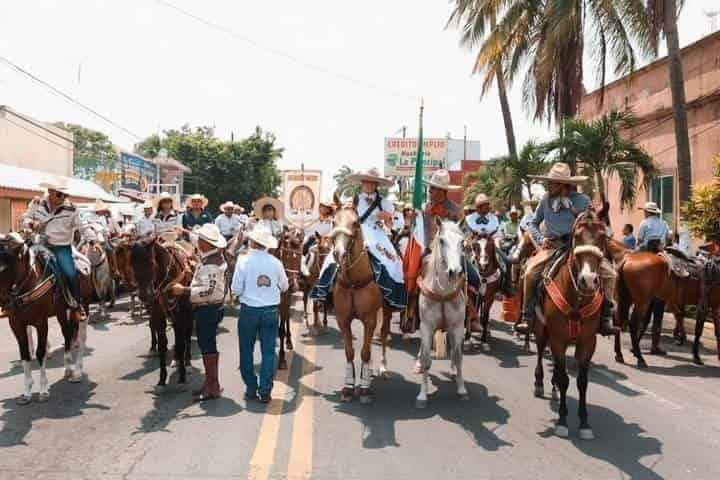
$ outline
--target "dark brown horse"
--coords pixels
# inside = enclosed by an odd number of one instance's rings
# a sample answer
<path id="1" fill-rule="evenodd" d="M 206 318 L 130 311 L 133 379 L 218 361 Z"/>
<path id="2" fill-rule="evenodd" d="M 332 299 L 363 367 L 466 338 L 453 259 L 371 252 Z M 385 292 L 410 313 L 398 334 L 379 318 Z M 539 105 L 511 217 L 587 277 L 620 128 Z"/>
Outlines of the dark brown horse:
<path id="1" fill-rule="evenodd" d="M 475 296 L 473 307 L 478 314 L 478 318 L 482 326 L 482 331 L 480 339 L 481 345 L 484 349 L 489 349 L 489 340 L 490 334 L 489 321 L 491 307 L 501 286 L 501 272 L 499 263 L 496 254 L 496 246 L 492 237 L 486 234 L 474 234 L 472 240 L 472 247 L 473 255 L 480 279 L 480 285 L 478 291 Z"/>
<path id="2" fill-rule="evenodd" d="M 286 354 L 285 350 L 293 350 L 294 346 L 292 341 L 290 323 L 291 316 L 292 298 L 294 292 L 299 290 L 299 282 L 302 258 L 302 251 L 303 233 L 300 229 L 292 228 L 284 232 L 279 246 L 274 253 L 284 266 L 289 282 L 289 287 L 281 296 L 281 301 L 279 309 L 280 316 L 279 331 L 279 342 L 278 369 L 287 369 Z"/>
<path id="3" fill-rule="evenodd" d="M 158 339 L 158 351 L 160 362 L 160 378 L 157 386 L 165 386 L 167 382 L 167 347 L 168 343 L 166 330 L 167 318 L 171 318 L 175 337 L 174 356 L 178 372 L 178 383 L 182 384 L 186 383 L 186 364 L 189 364 L 190 354 L 190 341 L 193 329 L 191 304 L 187 297 L 173 297 L 166 291 L 167 287 L 176 283 L 188 286 L 192 280 L 193 268 L 189 256 L 181 247 L 160 245 L 156 237 L 136 241 L 132 247 L 131 261 L 140 297 L 150 314 L 150 327 Z"/>
<path id="4" fill-rule="evenodd" d="M 341 401 L 352 401 L 355 389 L 355 375 L 353 337 L 351 326 L 353 319 L 359 319 L 363 324 L 364 329 L 361 356 L 361 368 L 359 394 L 361 403 L 371 403 L 373 399 L 371 388 L 371 348 L 378 317 L 382 318 L 382 327 L 381 336 L 383 356 L 380 369 L 381 376 L 386 371 L 386 345 L 390 326 L 391 312 L 384 308 L 383 295 L 375 281 L 369 254 L 365 246 L 362 230 L 357 211 L 357 197 L 352 206 L 341 206 L 336 196 L 337 209 L 334 221 L 335 227 L 332 233 L 333 243 L 333 255 L 338 267 L 336 279 L 333 289 L 333 298 L 338 325 L 343 335 L 346 359 L 345 383 L 341 393 Z"/>
<path id="5" fill-rule="evenodd" d="M 70 319 L 66 301 L 58 286 L 58 281 L 48 268 L 47 261 L 26 245 L 19 235 L 14 233 L 7 235 L 0 234 L 0 306 L 9 319 L 9 323 L 18 345 L 24 372 L 24 390 L 17 400 L 19 404 L 29 404 L 32 400 L 32 390 L 33 384 L 30 345 L 31 326 L 36 329 L 38 340 L 35 355 L 40 366 L 39 402 L 49 401 L 49 389 L 46 371 L 48 324 L 48 317 L 57 316 L 64 338 L 64 353 L 65 375 L 71 382 L 80 382 L 83 377 L 83 359 L 87 329 L 87 319 L 78 323 L 74 315 Z M 93 295 L 92 286 L 88 277 L 81 277 L 81 293 L 86 301 Z M 78 346 L 73 366 L 72 349 L 74 343 Z"/>
<path id="6" fill-rule="evenodd" d="M 318 333 L 321 329 L 319 318 L 319 309 L 323 308 L 323 324 L 322 329 L 327 329 L 328 324 L 327 319 L 328 306 L 316 300 L 312 300 L 313 316 L 314 321 L 312 325 L 308 322 L 308 318 L 307 307 L 311 291 L 319 278 L 322 267 L 327 257 L 331 254 L 333 246 L 331 237 L 322 237 L 316 233 L 316 244 L 310 249 L 310 260 L 307 266 L 308 274 L 301 277 L 300 287 L 303 293 L 303 302 L 304 314 L 308 331 L 313 335 Z"/>
<path id="7" fill-rule="evenodd" d="M 523 273 L 528 259 L 537 252 L 538 247 L 530 232 L 524 231 L 519 237 L 518 244 L 515 251 L 510 260 L 513 265 L 512 269 L 513 275 L 512 281 L 515 289 L 518 293 L 519 299 L 520 306 L 523 302 L 522 273 Z M 524 336 L 523 350 L 530 353 L 530 330 Z M 521 321 L 520 315 L 517 317 L 516 324 Z"/>
<path id="8" fill-rule="evenodd" d="M 603 298 L 599 273 L 601 263 L 606 252 L 607 237 L 604 225 L 592 211 L 580 215 L 575 224 L 567 260 L 557 269 L 550 281 L 545 284 L 546 296 L 540 303 L 543 310 L 535 324 L 535 333 L 537 349 L 537 364 L 535 372 L 535 396 L 543 398 L 544 390 L 543 354 L 548 343 L 551 349 L 554 365 L 552 384 L 560 390 L 559 418 L 556 424 L 555 433 L 562 437 L 568 437 L 566 393 L 570 383 L 566 368 L 566 350 L 571 344 L 575 344 L 575 356 L 578 366 L 579 410 L 580 424 L 579 435 L 581 439 L 593 439 L 593 433 L 589 423 L 586 398 L 590 363 L 596 347 L 596 336 L 600 324 Z"/>
<path id="9" fill-rule="evenodd" d="M 699 308 L 696 316 L 695 337 L 692 350 L 694 363 L 702 365 L 699 350 L 704 324 L 708 311 L 713 312 L 720 308 L 720 287 L 701 285 L 699 278 L 695 276 L 680 278 L 670 272 L 667 260 L 653 252 L 628 253 L 618 268 L 618 322 L 620 326 L 628 325 L 631 334 L 632 352 L 635 356 L 639 367 L 644 368 L 647 364 L 640 349 L 640 341 L 647 328 L 650 318 L 650 306 L 654 298 L 662 300 L 674 313 L 677 325 L 675 329 L 684 332 L 684 314 L 686 305 L 697 305 Z M 621 349 L 620 334 L 615 339 L 616 361 L 621 362 L 625 361 Z M 659 341 L 660 331 L 657 326 L 653 342 L 656 348 Z M 701 298 L 702 291 L 706 296 L 708 305 L 702 305 Z M 720 337 L 717 345 L 720 346 Z"/>

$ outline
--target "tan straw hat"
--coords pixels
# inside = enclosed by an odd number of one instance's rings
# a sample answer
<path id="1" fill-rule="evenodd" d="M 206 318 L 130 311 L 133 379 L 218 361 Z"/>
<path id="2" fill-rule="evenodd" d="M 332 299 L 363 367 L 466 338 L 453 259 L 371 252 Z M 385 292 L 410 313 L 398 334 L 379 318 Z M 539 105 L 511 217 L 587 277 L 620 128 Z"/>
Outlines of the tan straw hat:
<path id="1" fill-rule="evenodd" d="M 172 203 L 174 209 L 175 205 L 175 201 L 174 197 L 170 194 L 166 192 L 163 192 L 153 200 L 153 204 L 156 209 L 159 209 L 160 204 L 164 201 L 170 200 Z"/>
<path id="2" fill-rule="evenodd" d="M 94 207 L 94 212 L 110 211 L 109 207 L 105 204 L 105 202 L 99 199 L 98 198 L 95 202 Z"/>
<path id="3" fill-rule="evenodd" d="M 452 191 L 459 190 L 463 187 L 459 186 L 450 184 L 450 175 L 448 171 L 444 169 L 440 169 L 432 173 L 430 180 L 424 180 L 424 183 L 430 187 L 439 189 L 447 191 Z"/>
<path id="4" fill-rule="evenodd" d="M 541 199 L 538 195 L 533 195 L 531 198 L 522 200 L 522 205 L 527 205 L 531 206 L 532 205 L 536 205 L 540 203 Z"/>
<path id="5" fill-rule="evenodd" d="M 253 212 L 258 218 L 262 218 L 262 211 L 267 205 L 271 205 L 275 210 L 276 214 L 276 218 L 279 222 L 284 220 L 284 207 L 283 203 L 279 200 L 275 198 L 269 197 L 263 197 L 256 200 L 253 205 Z"/>
<path id="6" fill-rule="evenodd" d="M 66 179 L 58 177 L 53 177 L 44 182 L 41 182 L 38 186 L 41 188 L 48 190 L 52 190 L 64 193 L 68 193 L 69 187 Z"/>
<path id="7" fill-rule="evenodd" d="M 360 183 L 364 181 L 377 183 L 378 185 L 387 186 L 391 186 L 393 183 L 393 181 L 380 175 L 379 171 L 375 168 L 372 168 L 361 172 L 357 172 L 352 174 L 347 177 L 347 181 L 356 183 Z"/>
<path id="8" fill-rule="evenodd" d="M 545 175 L 531 175 L 528 177 L 535 179 L 555 183 L 560 183 L 576 185 L 587 181 L 588 177 L 584 176 L 572 176 L 570 167 L 568 164 L 561 162 L 556 162 L 551 168 L 549 172 Z"/>
<path id="9" fill-rule="evenodd" d="M 201 200 L 202 202 L 202 208 L 204 208 L 208 205 L 209 201 L 204 195 L 200 194 L 192 194 L 186 201 L 186 206 L 189 207 L 194 200 Z"/>
<path id="10" fill-rule="evenodd" d="M 640 209 L 650 213 L 657 214 L 661 214 L 662 212 L 660 208 L 658 206 L 656 202 L 646 202 L 644 206 L 639 208 Z"/>
<path id="11" fill-rule="evenodd" d="M 194 232 L 197 236 L 197 238 L 205 241 L 213 246 L 217 248 L 225 248 L 227 244 L 226 240 L 221 234 L 220 230 L 215 224 L 211 223 L 206 223 Z"/>
<path id="12" fill-rule="evenodd" d="M 278 247 L 278 241 L 272 234 L 269 228 L 263 225 L 257 225 L 248 233 L 248 238 L 254 242 L 259 244 L 269 249 L 274 249 Z"/>
<path id="13" fill-rule="evenodd" d="M 474 205 L 476 206 L 484 204 L 490 204 L 490 200 L 488 196 L 484 193 L 480 193 L 475 197 L 474 201 Z"/>
<path id="14" fill-rule="evenodd" d="M 227 201 L 220 205 L 219 209 L 222 211 L 223 211 L 228 208 L 230 208 L 234 210 L 236 206 L 232 201 Z"/>

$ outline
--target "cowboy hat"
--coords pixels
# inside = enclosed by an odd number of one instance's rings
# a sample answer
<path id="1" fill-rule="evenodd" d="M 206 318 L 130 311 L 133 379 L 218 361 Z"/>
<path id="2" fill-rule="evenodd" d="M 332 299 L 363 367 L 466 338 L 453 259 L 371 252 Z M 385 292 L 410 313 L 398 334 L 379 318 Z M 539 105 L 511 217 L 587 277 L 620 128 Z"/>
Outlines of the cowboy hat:
<path id="1" fill-rule="evenodd" d="M 357 172 L 352 174 L 347 177 L 347 182 L 360 183 L 364 181 L 376 183 L 382 186 L 390 186 L 394 183 L 392 180 L 381 176 L 379 172 L 376 168 L 372 168 L 361 172 Z"/>
<path id="2" fill-rule="evenodd" d="M 412 203 L 408 202 L 404 204 L 402 209 L 403 211 L 410 210 L 414 210 L 414 207 Z"/>
<path id="3" fill-rule="evenodd" d="M 248 238 L 252 241 L 261 245 L 269 249 L 274 249 L 278 247 L 278 240 L 274 237 L 269 229 L 263 225 L 256 225 L 248 235 Z"/>
<path id="4" fill-rule="evenodd" d="M 490 200 L 488 196 L 483 193 L 479 193 L 475 198 L 474 201 L 474 205 L 476 206 L 484 204 L 490 204 Z"/>
<path id="5" fill-rule="evenodd" d="M 521 213 L 520 212 L 520 210 L 514 205 L 512 205 L 508 213 L 508 215 L 517 214 Z"/>
<path id="6" fill-rule="evenodd" d="M 644 206 L 639 208 L 640 209 L 650 213 L 657 214 L 661 214 L 662 212 L 658 206 L 656 202 L 646 202 Z"/>
<path id="7" fill-rule="evenodd" d="M 154 206 L 153 202 L 149 201 L 145 201 L 142 206 L 143 210 L 149 209 L 153 209 L 154 207 Z"/>
<path id="8" fill-rule="evenodd" d="M 587 181 L 588 177 L 586 176 L 572 176 L 570 167 L 568 164 L 561 162 L 556 162 L 551 168 L 549 172 L 545 175 L 530 175 L 529 178 L 546 181 L 554 183 L 559 183 L 576 185 Z"/>
<path id="9" fill-rule="evenodd" d="M 234 210 L 236 206 L 232 201 L 227 201 L 220 205 L 219 209 L 222 211 L 223 211 L 228 208 L 232 208 Z"/>
<path id="10" fill-rule="evenodd" d="M 187 198 L 186 203 L 186 207 L 189 207 L 194 200 L 201 200 L 202 202 L 202 208 L 204 208 L 208 205 L 209 201 L 204 195 L 200 194 L 194 194 Z"/>
<path id="11" fill-rule="evenodd" d="M 530 199 L 525 199 L 522 201 L 522 205 L 531 205 L 535 204 L 535 205 L 539 204 L 541 200 L 537 195 L 533 195 Z"/>
<path id="12" fill-rule="evenodd" d="M 57 177 L 58 178 L 53 178 L 39 184 L 39 187 L 48 190 L 52 190 L 57 191 L 63 193 L 68 193 L 69 187 L 66 179 Z"/>
<path id="13" fill-rule="evenodd" d="M 459 190 L 463 187 L 459 186 L 450 184 L 450 175 L 448 171 L 444 169 L 440 169 L 433 172 L 429 180 L 424 180 L 424 183 L 430 187 L 439 189 L 447 191 L 452 191 Z"/>
<path id="14" fill-rule="evenodd" d="M 95 202 L 94 207 L 94 212 L 110 211 L 109 207 L 105 204 L 105 202 L 99 199 L 98 198 Z"/>
<path id="15" fill-rule="evenodd" d="M 284 207 L 283 203 L 279 200 L 271 197 L 263 197 L 256 200 L 253 205 L 253 209 L 254 213 L 258 218 L 262 218 L 262 212 L 264 208 L 268 205 L 274 207 L 276 215 L 276 219 L 281 222 L 284 218 Z"/>
<path id="16" fill-rule="evenodd" d="M 239 205 L 234 205 L 234 209 L 235 211 L 239 211 L 241 213 L 245 213 L 245 208 Z"/>
<path id="17" fill-rule="evenodd" d="M 221 234 L 219 228 L 215 224 L 211 223 L 206 223 L 196 230 L 194 232 L 198 239 L 198 240 L 202 240 L 217 248 L 225 248 L 227 244 L 226 240 Z"/>
<path id="18" fill-rule="evenodd" d="M 165 201 L 170 200 L 172 203 L 173 207 L 175 207 L 175 204 L 174 197 L 170 194 L 166 192 L 163 192 L 153 200 L 153 204 L 156 209 L 159 209 L 160 204 Z"/>

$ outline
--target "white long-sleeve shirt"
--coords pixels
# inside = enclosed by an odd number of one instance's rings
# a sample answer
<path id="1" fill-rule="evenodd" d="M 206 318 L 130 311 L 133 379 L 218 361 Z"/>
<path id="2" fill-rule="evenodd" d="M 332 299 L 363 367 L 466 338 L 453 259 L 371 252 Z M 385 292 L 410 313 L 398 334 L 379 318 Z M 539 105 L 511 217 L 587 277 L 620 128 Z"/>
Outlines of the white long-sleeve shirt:
<path id="1" fill-rule="evenodd" d="M 281 262 L 275 257 L 263 250 L 251 249 L 249 254 L 239 257 L 236 265 L 231 287 L 232 292 L 240 298 L 240 303 L 251 307 L 259 307 L 276 306 L 280 304 L 281 293 L 286 291 L 289 287 L 289 282 L 284 268 Z"/>
<path id="2" fill-rule="evenodd" d="M 223 302 L 225 294 L 225 273 L 227 269 L 227 265 L 220 250 L 215 249 L 201 255 L 202 263 L 196 271 L 193 277 L 190 287 L 190 301 L 194 306 L 220 304 Z"/>
<path id="3" fill-rule="evenodd" d="M 216 218 L 214 223 L 218 228 L 223 236 L 228 237 L 233 236 L 242 228 L 242 224 L 239 216 L 234 214 L 229 217 L 223 213 Z"/>
<path id="4" fill-rule="evenodd" d="M 137 236 L 142 237 L 155 233 L 155 222 L 152 215 L 150 216 L 143 216 L 138 219 L 136 223 L 136 232 Z"/>
<path id="5" fill-rule="evenodd" d="M 87 232 L 88 226 L 81 219 L 78 211 L 73 205 L 67 202 L 53 209 L 45 197 L 41 200 L 32 202 L 28 210 L 23 216 L 23 225 L 28 228 L 32 222 L 40 225 L 40 232 L 44 234 L 47 238 L 49 245 L 56 246 L 67 246 L 72 244 L 74 232 L 79 229 L 84 239 L 90 239 Z"/>

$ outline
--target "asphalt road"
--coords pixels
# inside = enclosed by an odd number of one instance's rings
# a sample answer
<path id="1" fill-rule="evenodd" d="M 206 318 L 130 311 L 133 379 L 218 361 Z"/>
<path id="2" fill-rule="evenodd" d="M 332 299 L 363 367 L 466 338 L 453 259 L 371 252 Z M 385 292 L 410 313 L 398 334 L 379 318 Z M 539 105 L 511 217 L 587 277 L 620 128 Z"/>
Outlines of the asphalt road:
<path id="1" fill-rule="evenodd" d="M 146 356 L 150 333 L 145 324 L 130 319 L 122 302 L 107 321 L 90 325 L 85 380 L 77 385 L 62 380 L 62 352 L 56 352 L 49 361 L 50 403 L 19 406 L 14 399 L 22 391 L 22 370 L 7 320 L 0 320 L 0 479 L 224 479 L 228 478 L 407 479 L 587 479 L 716 479 L 720 473 L 717 457 L 720 440 L 720 368 L 713 342 L 705 340 L 704 367 L 692 366 L 688 347 L 675 348 L 667 337 L 663 341 L 672 354 L 665 358 L 648 356 L 649 370 L 614 363 L 610 341 L 600 340 L 588 392 L 590 420 L 597 439 L 588 442 L 577 439 L 576 392 L 574 378 L 569 389 L 570 439 L 554 437 L 555 408 L 549 401 L 532 397 L 534 356 L 523 354 L 506 325 L 495 321 L 490 352 L 475 350 L 465 356 L 465 374 L 470 401 L 459 402 L 446 360 L 434 361 L 432 369 L 433 392 L 427 409 L 419 410 L 413 405 L 419 386 L 413 367 L 418 339 L 404 340 L 395 334 L 389 357 L 390 378 L 373 380 L 376 396 L 374 404 L 340 403 L 339 391 L 344 377 L 344 352 L 333 317 L 327 334 L 309 337 L 299 316 L 294 323 L 296 346 L 287 372 L 279 372 L 271 405 L 245 404 L 239 372 L 235 314 L 226 316 L 220 334 L 222 399 L 202 405 L 191 403 L 190 393 L 171 386 L 156 392 L 157 359 Z M 196 347 L 191 387 L 200 384 L 200 362 Z M 57 323 L 51 319 L 53 347 L 59 345 Z"/>

